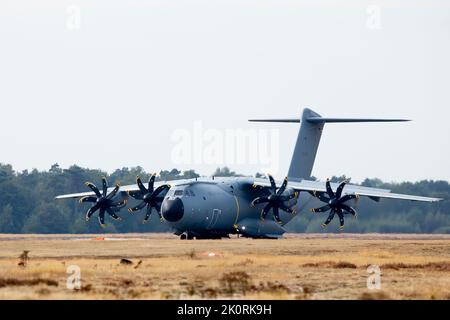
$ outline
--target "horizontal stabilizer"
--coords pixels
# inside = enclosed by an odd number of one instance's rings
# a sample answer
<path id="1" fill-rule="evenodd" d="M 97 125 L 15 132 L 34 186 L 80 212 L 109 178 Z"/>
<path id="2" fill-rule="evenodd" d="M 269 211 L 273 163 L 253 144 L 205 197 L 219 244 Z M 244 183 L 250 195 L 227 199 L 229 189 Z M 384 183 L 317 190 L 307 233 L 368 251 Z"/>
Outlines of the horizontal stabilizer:
<path id="1" fill-rule="evenodd" d="M 306 119 L 306 120 L 311 123 L 348 123 L 369 122 L 404 122 L 409 121 L 411 120 L 403 119 L 369 119 L 347 118 L 332 118 L 314 117 L 310 117 Z"/>
<path id="2" fill-rule="evenodd" d="M 330 123 L 349 123 L 372 122 L 406 122 L 412 120 L 404 119 L 372 119 L 350 118 L 332 118 L 314 117 L 310 117 L 306 119 L 307 122 L 315 124 Z M 302 121 L 299 119 L 251 119 L 250 122 L 266 122 L 287 123 L 299 123 Z"/>
<path id="3" fill-rule="evenodd" d="M 264 119 L 253 119 L 248 121 L 255 122 L 288 123 L 300 123 L 300 129 L 291 162 L 288 174 L 289 179 L 298 181 L 302 179 L 310 179 L 314 163 L 323 129 L 326 123 L 366 123 L 389 122 L 398 122 L 411 121 L 404 119 L 357 118 L 337 118 L 323 117 L 319 114 L 308 108 L 305 107 L 300 118 Z"/>
<path id="4" fill-rule="evenodd" d="M 293 123 L 299 123 L 301 122 L 300 119 L 250 119 L 249 122 L 270 122 Z"/>

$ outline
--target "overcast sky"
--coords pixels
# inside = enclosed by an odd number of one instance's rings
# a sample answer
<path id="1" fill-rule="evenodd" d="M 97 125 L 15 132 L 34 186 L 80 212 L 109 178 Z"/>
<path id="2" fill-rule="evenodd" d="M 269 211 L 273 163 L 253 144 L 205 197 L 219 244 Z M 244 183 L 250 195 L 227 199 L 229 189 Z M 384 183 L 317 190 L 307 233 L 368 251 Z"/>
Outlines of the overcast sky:
<path id="1" fill-rule="evenodd" d="M 192 168 L 205 175 L 224 163 L 176 163 L 173 158 L 174 132 L 193 132 L 199 120 L 204 130 L 216 129 L 225 136 L 227 130 L 278 130 L 280 142 L 277 149 L 279 164 L 274 174 L 281 177 L 287 172 L 298 130 L 297 124 L 251 124 L 246 119 L 300 117 L 302 108 L 308 106 L 324 116 L 337 117 L 399 117 L 415 120 L 409 123 L 391 124 L 330 124 L 325 127 L 313 174 L 323 179 L 333 174 L 345 174 L 358 181 L 366 177 L 377 177 L 389 181 L 432 179 L 450 180 L 450 58 L 450 5 L 444 1 L 347 1 L 339 7 L 332 1 L 252 1 L 242 0 L 206 1 L 2 0 L 0 4 L 0 162 L 12 164 L 16 170 L 37 168 L 48 169 L 55 161 L 65 168 L 72 164 L 111 171 L 116 168 L 140 165 L 150 172 L 175 167 L 183 169 Z M 262 170 L 262 165 L 230 163 L 233 170 L 249 174 Z"/>

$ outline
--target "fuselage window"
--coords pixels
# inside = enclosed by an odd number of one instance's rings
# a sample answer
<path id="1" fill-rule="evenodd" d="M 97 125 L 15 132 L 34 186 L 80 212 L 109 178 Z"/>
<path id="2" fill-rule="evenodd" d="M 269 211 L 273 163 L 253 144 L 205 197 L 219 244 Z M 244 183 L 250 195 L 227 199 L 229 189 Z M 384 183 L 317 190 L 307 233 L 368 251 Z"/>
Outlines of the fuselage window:
<path id="1" fill-rule="evenodd" d="M 176 190 L 174 194 L 174 196 L 182 196 L 183 194 L 183 190 Z"/>

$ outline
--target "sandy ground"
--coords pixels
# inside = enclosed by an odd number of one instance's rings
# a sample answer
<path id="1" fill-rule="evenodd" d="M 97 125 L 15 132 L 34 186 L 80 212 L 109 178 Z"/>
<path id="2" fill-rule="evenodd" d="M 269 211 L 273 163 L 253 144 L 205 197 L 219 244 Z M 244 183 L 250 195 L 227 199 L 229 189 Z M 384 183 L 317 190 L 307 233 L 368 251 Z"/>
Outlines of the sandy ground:
<path id="1" fill-rule="evenodd" d="M 170 234 L 115 234 L 111 235 L 0 235 L 0 299 L 238 299 L 242 298 L 253 299 L 450 299 L 450 235 L 354 234 L 288 234 L 284 239 L 274 240 L 231 239 L 182 241 Z M 379 266 L 381 289 L 367 289 L 367 279 L 377 279 L 377 274 L 367 272 L 370 265 Z M 81 274 L 81 290 L 74 290 L 67 288 L 67 281 L 79 267 Z M 121 263 L 121 259 L 128 259 L 129 263 Z"/>

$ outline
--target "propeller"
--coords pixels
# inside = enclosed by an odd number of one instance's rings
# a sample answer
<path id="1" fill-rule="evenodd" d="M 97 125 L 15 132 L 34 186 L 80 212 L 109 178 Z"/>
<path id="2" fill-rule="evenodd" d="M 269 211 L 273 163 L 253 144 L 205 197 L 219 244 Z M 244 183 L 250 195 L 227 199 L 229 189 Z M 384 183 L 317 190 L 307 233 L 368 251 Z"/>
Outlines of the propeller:
<path id="1" fill-rule="evenodd" d="M 279 209 L 280 209 L 289 213 L 295 214 L 295 211 L 286 205 L 285 206 L 285 202 L 297 197 L 298 193 L 294 193 L 289 195 L 282 195 L 285 191 L 288 184 L 288 178 L 286 177 L 283 182 L 280 188 L 277 189 L 275 182 L 272 176 L 268 173 L 268 177 L 271 185 L 270 190 L 270 195 L 266 196 L 261 196 L 256 198 L 252 201 L 251 206 L 254 207 L 258 204 L 263 203 L 267 203 L 261 212 L 261 219 L 264 221 L 269 211 L 272 209 L 275 220 L 277 223 L 282 224 L 279 214 Z"/>
<path id="2" fill-rule="evenodd" d="M 146 214 L 143 223 L 147 223 L 148 219 L 149 219 L 152 212 L 153 208 L 155 208 L 161 220 L 163 219 L 160 212 L 161 208 L 161 204 L 163 200 L 163 197 L 157 197 L 164 191 L 170 189 L 170 185 L 162 185 L 155 189 L 154 190 L 154 185 L 156 174 L 153 174 L 150 178 L 148 182 L 148 187 L 146 188 L 142 182 L 139 176 L 137 176 L 136 180 L 139 190 L 135 191 L 130 191 L 129 194 L 132 197 L 138 200 L 143 200 L 136 206 L 127 210 L 131 213 L 141 210 L 146 206 Z"/>
<path id="3" fill-rule="evenodd" d="M 117 202 L 113 200 L 119 190 L 120 186 L 118 183 L 115 187 L 111 192 L 108 193 L 108 183 L 105 177 L 102 177 L 102 193 L 92 182 L 86 182 L 85 185 L 91 189 L 95 194 L 95 196 L 85 196 L 78 201 L 81 203 L 89 202 L 92 203 L 96 203 L 86 212 L 86 221 L 89 221 L 92 215 L 97 211 L 99 211 L 98 219 L 101 226 L 104 227 L 105 225 L 105 212 L 109 214 L 113 219 L 118 220 L 122 220 L 116 213 L 127 204 L 127 200 L 122 200 Z"/>
<path id="4" fill-rule="evenodd" d="M 345 202 L 354 199 L 358 199 L 360 196 L 353 194 L 342 196 L 342 192 L 344 188 L 348 181 L 344 181 L 340 183 L 336 191 L 337 192 L 333 192 L 329 179 L 327 179 L 326 184 L 326 193 L 318 193 L 314 192 L 314 196 L 320 199 L 321 202 L 327 203 L 326 205 L 318 208 L 311 209 L 311 211 L 316 213 L 330 211 L 329 215 L 325 222 L 321 225 L 324 229 L 333 219 L 336 214 L 338 215 L 340 223 L 340 230 L 343 230 L 344 226 L 344 214 L 352 214 L 356 218 L 357 214 L 356 210 L 350 206 L 346 205 Z"/>

